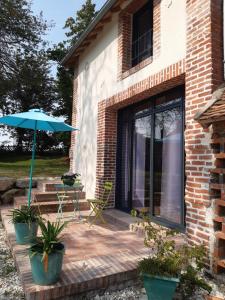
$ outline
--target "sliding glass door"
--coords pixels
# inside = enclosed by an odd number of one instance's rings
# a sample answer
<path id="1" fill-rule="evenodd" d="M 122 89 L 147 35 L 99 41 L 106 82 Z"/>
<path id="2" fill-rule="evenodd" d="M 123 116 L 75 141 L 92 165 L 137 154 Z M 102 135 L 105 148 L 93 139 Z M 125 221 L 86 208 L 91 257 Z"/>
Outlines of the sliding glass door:
<path id="1" fill-rule="evenodd" d="M 134 120 L 133 133 L 133 147 L 132 170 L 132 207 L 138 210 L 144 208 L 149 208 L 150 202 L 150 163 L 151 129 L 151 115 L 146 115 L 148 116 L 143 116 L 138 118 Z"/>
<path id="2" fill-rule="evenodd" d="M 184 100 L 183 93 L 183 88 L 178 88 L 145 101 L 138 105 L 131 106 L 120 111 L 118 115 L 118 136 L 117 169 L 116 206 L 125 211 L 129 211 L 133 208 L 139 211 L 143 211 L 150 214 L 151 217 L 161 222 L 175 227 L 183 226 L 184 222 L 184 202 L 183 198 L 184 192 L 184 154 L 183 123 L 184 115 L 183 104 Z"/>
<path id="3" fill-rule="evenodd" d="M 181 199 L 183 199 L 183 185 L 181 179 L 183 179 L 183 127 L 182 110 L 181 105 L 177 107 L 168 109 L 155 114 L 154 135 L 154 156 L 153 160 L 154 164 L 153 179 L 153 215 L 175 223 L 181 223 L 182 211 Z"/>

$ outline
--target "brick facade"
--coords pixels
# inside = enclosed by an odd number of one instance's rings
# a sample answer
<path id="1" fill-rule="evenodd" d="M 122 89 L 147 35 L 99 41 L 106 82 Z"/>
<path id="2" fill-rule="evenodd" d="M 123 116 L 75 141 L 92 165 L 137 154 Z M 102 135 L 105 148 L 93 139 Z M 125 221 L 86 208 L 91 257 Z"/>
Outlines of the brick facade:
<path id="1" fill-rule="evenodd" d="M 115 183 L 116 169 L 117 125 L 117 113 L 119 109 L 185 83 L 185 153 L 186 157 L 185 166 L 186 184 L 185 193 L 186 215 L 186 231 L 190 242 L 198 243 L 204 242 L 210 251 L 213 252 L 213 207 L 209 189 L 209 170 L 214 166 L 214 155 L 210 147 L 211 129 L 204 129 L 193 119 L 196 112 L 210 100 L 213 92 L 223 80 L 223 68 L 222 5 L 222 0 L 186 0 L 187 31 L 186 36 L 186 58 L 166 67 L 162 66 L 162 70 L 134 84 L 127 89 L 107 99 L 100 100 L 98 104 L 97 156 L 96 181 L 96 197 L 101 197 L 103 184 L 107 179 Z M 153 56 L 131 69 L 131 35 L 132 13 L 140 7 L 145 1 L 135 1 L 119 14 L 118 37 L 118 80 L 121 80 L 139 70 L 159 57 L 161 44 L 160 39 L 160 0 L 154 0 L 153 23 Z M 76 126 L 77 87 L 78 83 L 76 78 L 74 84 L 74 97 L 73 126 Z M 70 147 L 74 148 L 76 133 L 73 133 Z M 113 193 L 110 204 L 112 208 L 115 204 L 115 193 Z"/>
<path id="2" fill-rule="evenodd" d="M 116 169 L 116 154 L 117 132 L 117 110 L 121 108 L 140 101 L 184 83 L 185 64 L 184 60 L 179 62 L 168 67 L 142 81 L 137 83 L 126 90 L 108 99 L 100 101 L 98 105 L 98 124 L 97 147 L 97 159 L 96 182 L 96 197 L 101 197 L 103 192 L 103 183 L 105 180 L 109 180 L 115 183 Z M 113 193 L 111 200 L 111 206 L 115 206 L 115 193 Z"/>
<path id="3" fill-rule="evenodd" d="M 195 113 L 211 99 L 213 91 L 223 80 L 222 57 L 222 0 L 217 0 L 213 1 L 207 0 L 187 0 L 187 47 L 185 83 L 186 83 L 186 104 L 185 102 L 186 114 L 185 147 L 186 157 L 186 190 L 185 194 L 186 212 L 186 228 L 189 239 L 193 242 L 200 243 L 204 241 L 211 251 L 213 247 L 212 229 L 213 208 L 209 193 L 209 170 L 213 165 L 214 159 L 209 145 L 211 136 L 211 131 L 202 129 L 201 125 L 194 120 Z"/>

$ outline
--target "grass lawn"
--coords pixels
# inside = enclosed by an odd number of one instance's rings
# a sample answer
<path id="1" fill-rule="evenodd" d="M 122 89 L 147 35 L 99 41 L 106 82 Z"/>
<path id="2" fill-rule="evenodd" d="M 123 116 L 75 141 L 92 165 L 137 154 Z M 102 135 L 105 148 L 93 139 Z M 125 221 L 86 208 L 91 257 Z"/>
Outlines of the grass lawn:
<path id="1" fill-rule="evenodd" d="M 29 170 L 31 159 L 31 155 L 18 155 L 13 154 L 9 155 L 0 155 L 0 176 L 5 176 L 17 178 L 24 177 L 29 177 Z M 49 176 L 47 177 L 55 176 L 60 177 L 61 175 L 69 170 L 69 162 L 67 157 L 59 156 L 58 157 L 54 156 L 38 157 L 37 155 L 35 162 L 33 176 L 38 176 L 42 177 Z"/>

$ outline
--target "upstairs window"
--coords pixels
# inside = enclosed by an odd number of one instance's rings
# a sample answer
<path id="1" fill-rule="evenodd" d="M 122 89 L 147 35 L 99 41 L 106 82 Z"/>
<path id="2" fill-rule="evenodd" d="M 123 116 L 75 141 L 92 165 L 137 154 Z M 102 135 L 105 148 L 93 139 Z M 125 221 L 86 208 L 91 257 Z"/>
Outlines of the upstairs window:
<path id="1" fill-rule="evenodd" d="M 151 56 L 152 56 L 153 52 L 153 7 L 152 2 L 154 2 L 150 0 L 139 10 L 133 15 L 133 25 L 132 48 L 132 67 L 138 64 L 142 61 Z"/>

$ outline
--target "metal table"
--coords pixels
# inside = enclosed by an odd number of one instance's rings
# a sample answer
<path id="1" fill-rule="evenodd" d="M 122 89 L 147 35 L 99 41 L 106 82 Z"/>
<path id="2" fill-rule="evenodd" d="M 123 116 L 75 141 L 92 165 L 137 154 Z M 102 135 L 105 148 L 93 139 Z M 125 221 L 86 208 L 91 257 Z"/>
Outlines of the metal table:
<path id="1" fill-rule="evenodd" d="M 56 184 L 55 187 L 57 192 L 57 196 L 59 204 L 57 214 L 57 219 L 61 219 L 64 218 L 63 211 L 63 206 L 68 203 L 72 203 L 73 205 L 73 216 L 66 216 L 68 217 L 72 217 L 75 219 L 81 220 L 80 208 L 79 201 L 79 191 L 82 191 L 83 187 L 84 186 L 80 183 L 76 183 L 72 186 L 70 186 L 62 184 Z M 75 192 L 70 195 L 69 196 L 68 192 L 72 192 L 70 191 Z"/>

